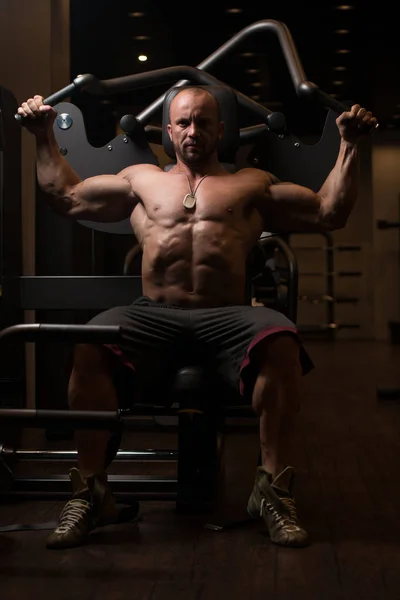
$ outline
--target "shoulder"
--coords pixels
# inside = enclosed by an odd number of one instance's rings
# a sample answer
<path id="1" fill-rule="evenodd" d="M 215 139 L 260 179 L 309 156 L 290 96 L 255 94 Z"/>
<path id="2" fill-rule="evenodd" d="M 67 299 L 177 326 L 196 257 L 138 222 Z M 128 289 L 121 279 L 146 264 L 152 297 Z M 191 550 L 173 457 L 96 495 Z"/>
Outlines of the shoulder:
<path id="1" fill-rule="evenodd" d="M 139 176 L 144 176 L 147 174 L 153 174 L 156 172 L 163 173 L 163 170 L 159 167 L 157 165 L 144 163 L 139 163 L 141 164 L 132 165 L 122 170 L 118 174 L 119 176 L 124 178 L 130 180 Z"/>
<path id="2" fill-rule="evenodd" d="M 155 172 L 164 172 L 159 167 L 153 164 L 135 164 L 137 165 L 132 165 L 120 171 L 117 175 L 129 189 L 129 195 L 136 205 L 142 198 L 142 196 L 148 188 Z"/>
<path id="3" fill-rule="evenodd" d="M 265 185 L 274 185 L 280 183 L 280 180 L 270 172 L 255 168 L 248 167 L 250 168 L 244 168 L 236 172 L 236 176 L 250 179 L 259 181 L 265 183 Z"/>

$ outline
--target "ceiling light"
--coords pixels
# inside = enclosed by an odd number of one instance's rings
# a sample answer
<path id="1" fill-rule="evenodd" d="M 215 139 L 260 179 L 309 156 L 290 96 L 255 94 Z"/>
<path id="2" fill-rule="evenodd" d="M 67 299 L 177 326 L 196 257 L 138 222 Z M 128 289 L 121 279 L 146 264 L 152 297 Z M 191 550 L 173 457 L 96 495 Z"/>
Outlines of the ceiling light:
<path id="1" fill-rule="evenodd" d="M 260 95 L 252 95 L 251 98 L 256 101 L 259 100 L 260 100 L 261 96 L 260 98 Z"/>
<path id="2" fill-rule="evenodd" d="M 140 55 L 139 54 L 138 59 L 140 62 L 144 62 L 148 60 L 148 57 L 145 55 Z"/>
<path id="3" fill-rule="evenodd" d="M 134 36 L 133 39 L 138 41 L 149 40 L 152 38 L 150 36 L 142 35 L 137 35 L 139 36 Z"/>
<path id="4" fill-rule="evenodd" d="M 250 86 L 257 87 L 262 87 L 262 83 L 260 82 L 254 82 L 250 84 L 252 85 Z"/>
<path id="5" fill-rule="evenodd" d="M 348 49 L 340 49 L 336 50 L 337 53 L 342 54 L 346 54 L 350 53 L 350 50 Z"/>
<path id="6" fill-rule="evenodd" d="M 347 67 L 343 66 L 335 66 L 334 69 L 336 71 L 343 71 L 347 70 Z"/>
<path id="7" fill-rule="evenodd" d="M 332 82 L 333 84 L 333 85 L 337 86 L 344 85 L 344 81 L 340 80 L 336 80 Z"/>
<path id="8" fill-rule="evenodd" d="M 251 74 L 255 74 L 260 72 L 260 69 L 252 68 L 250 68 L 246 70 L 246 72 Z"/>
<path id="9" fill-rule="evenodd" d="M 144 13 L 142 12 L 132 12 L 127 14 L 129 15 L 127 16 L 135 18 L 143 17 L 144 15 Z"/>
<path id="10" fill-rule="evenodd" d="M 348 34 L 351 32 L 347 29 L 338 29 L 333 33 L 341 35 Z"/>
<path id="11" fill-rule="evenodd" d="M 239 56 L 246 57 L 254 57 L 255 55 L 255 53 L 251 52 L 244 52 L 240 54 L 239 55 Z"/>
<path id="12" fill-rule="evenodd" d="M 244 11 L 240 8 L 229 8 L 224 12 L 231 14 L 238 14 Z"/>
<path id="13" fill-rule="evenodd" d="M 335 7 L 338 10 L 342 10 L 344 11 L 351 10 L 355 7 L 351 5 L 339 5 Z"/>

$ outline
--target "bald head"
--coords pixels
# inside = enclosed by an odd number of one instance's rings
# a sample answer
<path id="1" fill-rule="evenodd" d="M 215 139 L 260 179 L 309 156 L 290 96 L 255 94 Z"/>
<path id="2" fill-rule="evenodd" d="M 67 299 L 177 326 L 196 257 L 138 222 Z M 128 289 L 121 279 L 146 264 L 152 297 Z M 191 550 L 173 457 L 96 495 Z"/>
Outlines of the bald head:
<path id="1" fill-rule="evenodd" d="M 218 123 L 221 119 L 221 113 L 218 101 L 211 92 L 204 88 L 196 86 L 187 86 L 178 91 L 170 103 L 169 112 L 169 118 L 171 121 L 171 110 L 180 110 L 192 99 L 197 99 L 205 108 L 215 113 Z"/>

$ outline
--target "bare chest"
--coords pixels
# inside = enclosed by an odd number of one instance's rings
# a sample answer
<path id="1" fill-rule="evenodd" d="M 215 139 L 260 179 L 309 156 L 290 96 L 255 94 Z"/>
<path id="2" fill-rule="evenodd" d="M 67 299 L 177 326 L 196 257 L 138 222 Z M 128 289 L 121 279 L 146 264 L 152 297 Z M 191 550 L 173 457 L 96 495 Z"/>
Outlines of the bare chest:
<path id="1" fill-rule="evenodd" d="M 247 221 L 254 211 L 254 200 L 256 196 L 256 190 L 250 187 L 234 186 L 234 177 L 231 181 L 220 183 L 217 178 L 201 180 L 195 184 L 191 184 L 183 177 L 174 177 L 173 182 L 167 181 L 161 189 L 154 190 L 143 197 L 143 202 L 148 218 L 152 223 L 168 227 L 178 223 L 195 225 L 197 223 L 207 221 L 238 225 Z"/>

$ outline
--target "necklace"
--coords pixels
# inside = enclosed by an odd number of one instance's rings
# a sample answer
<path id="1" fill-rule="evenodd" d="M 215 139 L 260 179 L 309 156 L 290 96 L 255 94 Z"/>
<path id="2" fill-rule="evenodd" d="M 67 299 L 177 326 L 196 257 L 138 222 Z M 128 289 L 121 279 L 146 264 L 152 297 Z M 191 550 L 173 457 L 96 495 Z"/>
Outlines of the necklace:
<path id="1" fill-rule="evenodd" d="M 206 175 L 201 178 L 193 191 L 189 178 L 187 174 L 183 172 L 175 172 L 175 174 L 182 174 L 186 176 L 188 182 L 190 193 L 186 194 L 184 197 L 183 201 L 183 205 L 185 208 L 189 210 L 194 208 L 196 204 L 197 199 L 196 197 L 196 193 L 201 183 L 205 178 L 209 176 L 210 175 Z"/>

